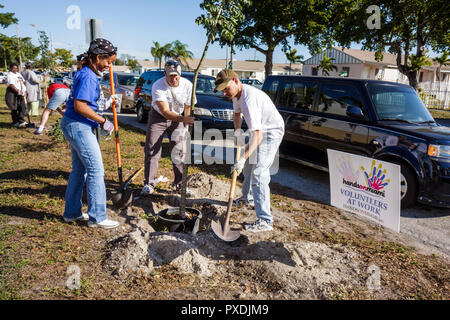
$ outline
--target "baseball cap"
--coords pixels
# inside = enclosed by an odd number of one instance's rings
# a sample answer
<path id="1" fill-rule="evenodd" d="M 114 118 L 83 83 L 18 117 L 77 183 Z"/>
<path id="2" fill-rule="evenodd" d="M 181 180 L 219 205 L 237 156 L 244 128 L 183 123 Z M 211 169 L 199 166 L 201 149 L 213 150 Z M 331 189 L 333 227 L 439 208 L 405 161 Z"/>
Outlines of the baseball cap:
<path id="1" fill-rule="evenodd" d="M 224 69 L 220 71 L 216 77 L 215 86 L 214 92 L 220 91 L 224 89 L 227 85 L 229 81 L 234 79 L 235 78 L 239 78 L 238 76 L 233 70 L 229 69 Z"/>
<path id="2" fill-rule="evenodd" d="M 174 74 L 181 75 L 182 69 L 181 70 L 181 66 L 178 62 L 171 60 L 170 60 L 166 62 L 164 69 L 166 75 L 170 75 Z"/>

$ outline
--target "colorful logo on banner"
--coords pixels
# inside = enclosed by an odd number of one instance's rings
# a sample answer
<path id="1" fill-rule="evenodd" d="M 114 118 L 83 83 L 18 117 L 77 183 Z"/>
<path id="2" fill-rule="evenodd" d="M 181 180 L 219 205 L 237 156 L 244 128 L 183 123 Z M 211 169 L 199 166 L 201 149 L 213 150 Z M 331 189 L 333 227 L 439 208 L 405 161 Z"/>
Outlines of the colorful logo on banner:
<path id="1" fill-rule="evenodd" d="M 385 192 L 383 189 L 390 183 L 390 179 L 386 179 L 387 170 L 383 168 L 381 163 L 378 163 L 373 159 L 370 170 L 366 171 L 363 165 L 360 168 L 364 175 L 365 181 L 365 185 L 359 184 L 358 180 L 360 172 L 359 169 L 353 170 L 351 163 L 349 159 L 341 159 L 338 169 L 341 174 L 343 178 L 343 184 L 354 187 L 361 190 L 369 192 L 375 195 L 385 197 Z"/>

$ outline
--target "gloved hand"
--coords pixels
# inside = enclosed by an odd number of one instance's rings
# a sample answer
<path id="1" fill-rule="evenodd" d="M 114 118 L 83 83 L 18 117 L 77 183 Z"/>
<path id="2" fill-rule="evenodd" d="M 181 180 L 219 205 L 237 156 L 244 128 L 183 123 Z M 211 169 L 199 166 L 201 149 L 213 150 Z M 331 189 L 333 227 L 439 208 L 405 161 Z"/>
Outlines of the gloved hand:
<path id="1" fill-rule="evenodd" d="M 242 172 L 246 161 L 244 157 L 241 157 L 236 163 L 231 166 L 231 170 L 230 172 L 232 175 L 235 169 L 238 177 Z"/>
<path id="2" fill-rule="evenodd" d="M 242 129 L 239 129 L 234 131 L 234 142 L 235 146 L 241 147 L 245 146 L 245 137 Z"/>
<path id="3" fill-rule="evenodd" d="M 113 100 L 115 100 L 116 107 L 118 107 L 120 103 L 121 100 L 119 95 L 115 94 L 116 95 L 111 95 L 105 103 L 105 110 L 106 110 L 112 107 Z"/>
<path id="4" fill-rule="evenodd" d="M 106 118 L 105 117 L 106 121 L 103 124 L 101 128 L 101 132 L 102 136 L 109 136 L 111 134 L 114 129 L 114 124 Z"/>

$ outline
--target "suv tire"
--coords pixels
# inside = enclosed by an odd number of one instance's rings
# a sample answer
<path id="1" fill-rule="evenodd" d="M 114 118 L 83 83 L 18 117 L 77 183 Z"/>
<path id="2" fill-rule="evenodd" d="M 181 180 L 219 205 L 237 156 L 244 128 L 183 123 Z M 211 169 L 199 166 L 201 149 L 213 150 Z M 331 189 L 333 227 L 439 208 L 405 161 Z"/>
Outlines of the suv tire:
<path id="1" fill-rule="evenodd" d="M 401 186 L 401 208 L 407 208 L 412 206 L 416 203 L 417 199 L 418 191 L 418 183 L 415 175 L 413 171 L 405 164 L 401 162 L 397 161 L 392 161 L 392 163 L 398 164 L 401 168 L 401 178 L 400 182 Z"/>
<path id="2" fill-rule="evenodd" d="M 148 115 L 145 111 L 141 103 L 138 103 L 136 106 L 137 121 L 140 123 L 146 123 L 147 121 Z"/>

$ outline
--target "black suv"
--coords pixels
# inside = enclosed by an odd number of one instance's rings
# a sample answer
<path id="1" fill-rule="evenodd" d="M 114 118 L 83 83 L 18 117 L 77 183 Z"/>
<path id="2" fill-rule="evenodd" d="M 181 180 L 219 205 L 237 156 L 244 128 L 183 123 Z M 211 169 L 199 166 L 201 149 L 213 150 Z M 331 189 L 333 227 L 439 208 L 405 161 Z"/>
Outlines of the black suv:
<path id="1" fill-rule="evenodd" d="M 264 82 L 263 89 L 272 99 L 285 120 L 286 132 L 279 152 L 285 158 L 323 170 L 328 170 L 327 148 L 333 149 L 395 163 L 401 166 L 401 196 L 403 208 L 413 205 L 417 201 L 443 207 L 450 207 L 450 128 L 437 124 L 412 87 L 401 84 L 382 81 L 345 78 L 296 76 L 268 76 Z"/>
<path id="2" fill-rule="evenodd" d="M 215 77 L 199 74 L 197 81 L 196 94 L 197 101 L 194 110 L 196 121 L 202 121 L 202 129 L 204 130 L 213 128 L 218 129 L 224 133 L 228 129 L 234 129 L 233 119 L 234 115 L 232 102 L 224 97 L 221 92 L 214 93 L 214 87 Z M 152 100 L 152 86 L 154 82 L 164 76 L 164 72 L 160 70 L 150 70 L 143 73 L 138 81 L 135 91 L 135 105 L 137 116 L 137 120 L 142 123 L 147 122 L 148 116 L 148 111 L 151 110 Z M 193 82 L 194 73 L 183 72 L 181 76 Z M 245 127 L 243 122 L 243 129 Z"/>

